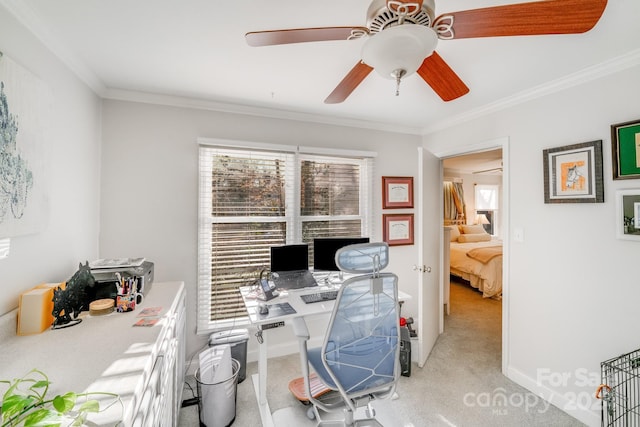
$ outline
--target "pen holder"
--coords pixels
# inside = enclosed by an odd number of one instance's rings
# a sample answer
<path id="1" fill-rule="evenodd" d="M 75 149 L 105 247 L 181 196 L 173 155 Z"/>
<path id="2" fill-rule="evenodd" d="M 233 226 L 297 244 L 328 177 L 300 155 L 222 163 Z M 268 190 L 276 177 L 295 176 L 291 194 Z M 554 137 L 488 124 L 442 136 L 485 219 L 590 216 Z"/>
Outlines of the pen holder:
<path id="1" fill-rule="evenodd" d="M 136 304 L 141 304 L 144 298 L 143 293 L 132 292 L 127 294 L 117 294 L 116 299 L 116 312 L 127 312 L 135 310 Z"/>
<path id="2" fill-rule="evenodd" d="M 116 312 L 129 312 L 135 310 L 136 304 L 141 304 L 144 298 L 143 294 L 137 291 L 138 287 L 138 280 L 134 277 L 129 277 L 125 278 L 120 278 L 120 282 L 117 286 L 116 305 Z"/>

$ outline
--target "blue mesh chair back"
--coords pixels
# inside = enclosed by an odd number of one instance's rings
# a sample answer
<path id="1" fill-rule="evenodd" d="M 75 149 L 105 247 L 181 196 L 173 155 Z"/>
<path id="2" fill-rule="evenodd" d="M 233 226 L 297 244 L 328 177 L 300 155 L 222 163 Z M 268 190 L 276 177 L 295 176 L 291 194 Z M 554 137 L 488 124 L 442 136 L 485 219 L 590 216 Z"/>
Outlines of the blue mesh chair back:
<path id="1" fill-rule="evenodd" d="M 363 400 L 366 405 L 376 397 L 393 393 L 400 374 L 399 359 L 400 340 L 397 277 L 394 273 L 381 273 L 380 270 L 388 265 L 388 245 L 384 243 L 368 243 L 348 246 L 339 250 L 336 256 L 336 263 L 342 271 L 359 274 L 344 281 L 339 291 L 322 347 L 306 350 L 306 339 L 303 347 L 307 355 L 302 355 L 303 365 L 308 361 L 322 381 L 330 388 L 339 392 L 349 413 L 346 417 L 351 417 L 344 425 L 353 425 L 353 413 Z M 327 410 L 326 406 L 311 398 L 315 405 Z M 303 373 L 309 370 L 303 366 Z"/>

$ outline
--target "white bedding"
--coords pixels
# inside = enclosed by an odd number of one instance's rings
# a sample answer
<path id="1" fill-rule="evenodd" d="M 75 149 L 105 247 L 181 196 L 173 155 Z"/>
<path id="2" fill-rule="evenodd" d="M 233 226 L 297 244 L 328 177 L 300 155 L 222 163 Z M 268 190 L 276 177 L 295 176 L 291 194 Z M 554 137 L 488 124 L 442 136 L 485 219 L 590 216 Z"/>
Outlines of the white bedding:
<path id="1" fill-rule="evenodd" d="M 502 246 L 502 240 L 493 240 L 481 242 L 466 243 L 450 242 L 450 273 L 466 280 L 475 288 L 481 291 L 484 297 L 500 297 L 502 293 L 502 272 L 503 256 L 499 255 L 484 264 L 466 255 L 470 249 L 481 247 L 498 246 Z"/>

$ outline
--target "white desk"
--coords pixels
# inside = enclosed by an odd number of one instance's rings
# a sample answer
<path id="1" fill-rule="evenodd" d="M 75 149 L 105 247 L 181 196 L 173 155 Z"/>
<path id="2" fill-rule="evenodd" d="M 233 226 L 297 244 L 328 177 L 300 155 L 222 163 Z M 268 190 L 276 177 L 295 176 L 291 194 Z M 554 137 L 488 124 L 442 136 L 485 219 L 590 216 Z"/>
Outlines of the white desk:
<path id="1" fill-rule="evenodd" d="M 260 328 L 267 325 L 279 322 L 287 322 L 297 317 L 305 317 L 330 313 L 333 309 L 335 300 L 307 304 L 302 301 L 299 295 L 320 292 L 335 288 L 331 286 L 322 285 L 317 287 L 291 290 L 267 302 L 255 298 L 256 291 L 254 286 L 241 287 L 240 291 L 252 324 Z M 274 427 L 272 416 L 268 403 L 266 394 L 267 376 L 267 351 L 268 329 L 263 329 L 262 337 L 263 341 L 259 346 L 258 365 L 258 373 L 252 377 L 262 421 L 263 427 Z M 274 317 L 266 317 L 259 314 L 258 309 L 259 304 L 264 303 L 268 305 L 289 302 L 297 313 Z M 411 298 L 411 296 L 399 290 L 398 295 L 399 300 L 403 301 Z"/>
<path id="2" fill-rule="evenodd" d="M 81 313 L 82 322 L 73 327 L 54 330 L 49 329 L 40 334 L 25 336 L 15 336 L 15 321 L 9 331 L 2 328 L 5 323 L 5 316 L 0 317 L 0 379 L 7 380 L 20 377 L 34 368 L 44 371 L 52 382 L 48 397 L 68 392 L 111 392 L 119 395 L 123 405 L 116 404 L 104 412 L 91 414 L 87 424 L 93 426 L 110 426 L 121 425 L 125 427 L 176 425 L 181 404 L 184 378 L 186 296 L 183 282 L 154 283 L 140 306 L 133 312 L 93 316 L 86 311 Z M 161 307 L 158 324 L 148 327 L 135 327 L 131 326 L 139 319 L 140 309 L 146 307 Z M 111 401 L 107 399 L 99 404 L 103 408 Z M 0 393 L 5 392 L 4 384 L 0 384 Z M 7 317 L 8 321 L 16 319 Z"/>

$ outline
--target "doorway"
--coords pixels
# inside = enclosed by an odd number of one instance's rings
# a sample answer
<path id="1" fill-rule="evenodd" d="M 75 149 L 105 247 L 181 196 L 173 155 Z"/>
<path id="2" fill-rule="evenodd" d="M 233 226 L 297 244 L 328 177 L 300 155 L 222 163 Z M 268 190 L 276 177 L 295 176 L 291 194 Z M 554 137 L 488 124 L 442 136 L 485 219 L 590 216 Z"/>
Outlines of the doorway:
<path id="1" fill-rule="evenodd" d="M 481 219 L 475 214 L 485 214 L 485 217 L 490 217 L 492 234 L 502 240 L 503 246 L 502 273 L 502 358 L 502 372 L 506 374 L 508 351 L 508 307 L 508 271 L 509 219 L 508 152 L 508 138 L 503 138 L 457 151 L 439 155 L 441 162 L 441 188 L 446 180 L 457 179 L 463 181 L 465 190 L 464 196 L 467 209 L 464 219 L 465 224 L 477 224 Z M 488 211 L 482 206 L 476 209 L 475 196 L 475 185 L 496 185 L 500 188 L 498 209 Z M 449 247 L 443 243 L 441 256 L 444 260 L 444 250 Z M 448 275 L 450 271 L 443 271 L 443 276 Z M 443 286 L 449 281 L 443 279 Z M 485 223 L 484 228 L 488 229 Z"/>

